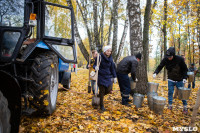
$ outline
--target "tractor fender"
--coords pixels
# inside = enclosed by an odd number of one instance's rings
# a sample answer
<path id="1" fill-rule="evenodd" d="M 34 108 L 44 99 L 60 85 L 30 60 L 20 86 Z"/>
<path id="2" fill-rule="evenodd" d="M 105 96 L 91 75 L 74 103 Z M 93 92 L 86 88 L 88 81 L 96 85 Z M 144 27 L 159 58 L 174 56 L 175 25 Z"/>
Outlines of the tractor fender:
<path id="1" fill-rule="evenodd" d="M 61 84 L 65 85 L 69 82 L 68 81 L 71 77 L 71 72 L 63 72 L 63 75 L 61 80 Z"/>
<path id="2" fill-rule="evenodd" d="M 10 119 L 11 127 L 11 133 L 20 131 L 19 130 L 19 128 L 21 113 L 21 89 L 18 82 L 15 77 L 14 77 L 8 73 L 4 71 L 0 70 L 0 83 L 1 85 L 0 90 L 7 99 L 8 103 L 8 107 L 11 113 L 11 121 Z"/>

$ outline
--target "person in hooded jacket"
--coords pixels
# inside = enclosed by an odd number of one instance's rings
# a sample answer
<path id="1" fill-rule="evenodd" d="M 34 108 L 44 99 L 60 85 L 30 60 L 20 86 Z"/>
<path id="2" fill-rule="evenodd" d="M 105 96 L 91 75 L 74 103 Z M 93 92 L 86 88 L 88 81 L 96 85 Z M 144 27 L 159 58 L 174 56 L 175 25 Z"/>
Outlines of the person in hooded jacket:
<path id="1" fill-rule="evenodd" d="M 105 95 L 109 94 L 111 92 L 112 88 L 112 84 L 111 78 L 114 78 L 114 83 L 116 83 L 117 82 L 116 73 L 114 66 L 113 58 L 112 58 L 111 54 L 112 50 L 110 46 L 106 46 L 103 48 L 103 52 L 100 55 L 100 65 L 98 68 L 97 63 L 97 57 L 93 66 L 93 67 L 96 71 L 99 70 L 98 73 L 98 85 L 99 87 L 100 107 L 101 110 L 104 111 L 106 110 L 104 106 L 103 100 Z"/>
<path id="2" fill-rule="evenodd" d="M 156 69 L 153 75 L 153 78 L 155 78 L 157 74 L 161 71 L 164 66 L 166 67 L 168 76 L 168 105 L 169 103 L 168 109 L 172 110 L 173 96 L 174 90 L 174 86 L 178 87 L 176 88 L 183 87 L 187 80 L 187 72 L 188 70 L 183 57 L 176 55 L 175 54 L 175 49 L 174 47 L 170 47 L 166 52 L 166 53 L 165 57 L 164 57 L 159 65 Z M 188 113 L 187 108 L 187 102 L 186 100 L 182 100 L 183 104 L 183 113 L 187 114 Z"/>

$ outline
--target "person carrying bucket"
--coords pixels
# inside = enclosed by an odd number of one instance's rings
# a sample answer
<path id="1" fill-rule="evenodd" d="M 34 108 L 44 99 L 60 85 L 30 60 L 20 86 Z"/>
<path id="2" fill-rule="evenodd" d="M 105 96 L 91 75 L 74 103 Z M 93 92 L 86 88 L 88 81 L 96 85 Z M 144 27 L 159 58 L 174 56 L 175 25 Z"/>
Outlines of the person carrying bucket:
<path id="1" fill-rule="evenodd" d="M 112 50 L 110 46 L 106 46 L 103 48 L 103 52 L 100 55 L 100 60 L 101 60 L 99 68 L 97 65 L 97 59 L 96 59 L 94 64 L 93 67 L 96 71 L 99 70 L 98 73 L 98 85 L 99 87 L 100 107 L 101 110 L 104 111 L 106 110 L 104 106 L 103 100 L 105 95 L 110 93 L 110 92 L 112 89 L 112 83 L 111 79 L 113 76 L 114 80 L 114 84 L 115 83 L 117 82 L 116 73 L 114 66 L 113 58 L 112 58 L 111 54 Z"/>
<path id="2" fill-rule="evenodd" d="M 131 91 L 130 82 L 128 75 L 130 72 L 131 74 L 131 78 L 132 76 L 133 81 L 137 81 L 136 76 L 136 72 L 138 65 L 138 63 L 141 59 L 141 53 L 139 53 L 134 56 L 128 56 L 122 59 L 117 66 L 117 76 L 119 85 L 122 98 L 122 105 L 128 106 L 132 106 L 127 102 L 130 102 L 129 97 Z"/>
<path id="3" fill-rule="evenodd" d="M 198 71 L 198 69 L 196 68 L 194 63 L 193 62 L 190 66 L 188 71 L 190 72 L 194 72 L 194 81 L 193 82 L 188 84 L 188 88 L 190 88 L 192 83 L 192 88 L 194 89 L 195 87 L 195 77 Z"/>
<path id="4" fill-rule="evenodd" d="M 153 78 L 155 78 L 157 74 L 161 71 L 164 66 L 166 67 L 168 76 L 168 109 L 172 110 L 173 96 L 174 90 L 174 86 L 178 87 L 176 88 L 183 87 L 184 87 L 184 85 L 187 81 L 187 73 L 188 69 L 182 56 L 175 55 L 175 49 L 174 47 L 170 47 L 166 52 L 165 57 L 164 57 L 159 65 L 156 69 L 153 75 Z M 182 100 L 183 104 L 183 113 L 186 114 L 188 113 L 187 108 L 187 102 L 186 100 Z"/>

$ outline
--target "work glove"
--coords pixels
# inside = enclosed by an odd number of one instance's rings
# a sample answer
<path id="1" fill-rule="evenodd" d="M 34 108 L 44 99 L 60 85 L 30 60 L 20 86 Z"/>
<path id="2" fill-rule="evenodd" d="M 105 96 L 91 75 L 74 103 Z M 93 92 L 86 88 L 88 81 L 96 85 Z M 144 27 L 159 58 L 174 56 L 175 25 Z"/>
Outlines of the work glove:
<path id="1" fill-rule="evenodd" d="M 186 79 L 183 79 L 183 80 L 184 85 L 187 81 Z"/>
<path id="2" fill-rule="evenodd" d="M 118 83 L 117 82 L 117 78 L 114 78 L 114 84 Z"/>
<path id="3" fill-rule="evenodd" d="M 95 70 L 98 71 L 99 69 L 98 65 L 97 67 L 96 65 Z"/>
<path id="4" fill-rule="evenodd" d="M 157 74 L 155 72 L 153 75 L 153 78 L 156 78 Z"/>

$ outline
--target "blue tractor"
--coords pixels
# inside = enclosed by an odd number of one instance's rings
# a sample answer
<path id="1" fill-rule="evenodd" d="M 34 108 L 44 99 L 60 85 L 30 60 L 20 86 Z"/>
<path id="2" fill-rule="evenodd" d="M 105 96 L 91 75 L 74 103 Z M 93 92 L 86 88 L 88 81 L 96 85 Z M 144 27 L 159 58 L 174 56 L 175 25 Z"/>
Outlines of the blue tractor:
<path id="1" fill-rule="evenodd" d="M 0 133 L 18 132 L 19 128 L 21 114 L 26 114 L 49 115 L 55 111 L 56 105 L 59 81 L 65 88 L 70 89 L 71 73 L 68 71 L 69 67 L 69 63 L 77 63 L 76 52 L 74 42 L 74 30 L 73 23 L 74 17 L 73 8 L 65 3 L 59 4 L 54 0 L 2 0 L 0 3 L 0 85 L 1 83 L 0 92 Z"/>

